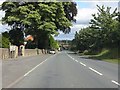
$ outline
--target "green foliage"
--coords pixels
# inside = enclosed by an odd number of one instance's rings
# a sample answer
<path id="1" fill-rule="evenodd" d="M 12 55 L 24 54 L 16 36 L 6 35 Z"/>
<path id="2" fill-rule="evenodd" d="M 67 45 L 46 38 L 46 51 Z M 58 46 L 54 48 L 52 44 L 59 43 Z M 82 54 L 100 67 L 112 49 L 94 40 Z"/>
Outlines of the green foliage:
<path id="1" fill-rule="evenodd" d="M 50 39 L 50 48 L 53 49 L 59 49 L 59 47 L 58 42 L 54 40 L 53 36 L 51 34 L 49 41 Z"/>
<path id="2" fill-rule="evenodd" d="M 102 53 L 100 53 L 97 55 L 95 55 L 99 58 L 110 59 L 116 59 L 120 58 L 119 54 L 120 56 L 120 51 L 118 51 L 118 48 L 113 48 L 111 49 L 104 49 L 100 52 Z"/>
<path id="3" fill-rule="evenodd" d="M 118 20 L 115 19 L 118 17 L 117 9 L 115 9 L 111 14 L 110 11 L 111 8 L 109 7 L 105 8 L 104 6 L 101 7 L 97 6 L 98 8 L 99 13 L 96 14 L 98 15 L 93 14 L 93 19 L 91 19 L 90 25 L 91 23 L 91 28 L 96 30 L 99 31 L 98 37 L 99 41 L 102 46 L 103 48 L 103 46 L 110 47 L 114 47 L 117 46 L 118 47 L 117 45 L 120 40 L 120 38 L 118 38 L 120 34 L 120 31 L 118 25 L 119 24 Z M 115 46 L 114 45 L 115 43 Z"/>
<path id="4" fill-rule="evenodd" d="M 93 19 L 91 19 L 90 24 L 90 26 L 86 28 L 81 29 L 78 34 L 76 31 L 75 37 L 76 38 L 72 41 L 75 46 L 77 50 L 84 52 L 86 54 L 95 54 L 100 53 L 103 48 L 119 48 L 120 36 L 120 31 L 118 25 L 119 27 L 120 23 L 117 18 L 118 18 L 118 14 L 115 8 L 114 12 L 110 13 L 110 9 L 112 8 L 108 7 L 106 9 L 103 5 L 102 7 L 96 6 L 98 7 L 98 11 L 100 11 L 96 14 L 93 14 Z"/>
<path id="5" fill-rule="evenodd" d="M 63 2 L 64 11 L 66 15 L 66 16 L 68 19 L 68 20 L 76 22 L 75 18 L 73 17 L 77 15 L 77 6 L 76 8 L 77 4 L 74 2 Z"/>
<path id="6" fill-rule="evenodd" d="M 101 7 L 97 6 L 99 12 L 97 14 L 93 14 L 93 19 L 91 19 L 90 24 L 90 26 L 86 28 L 81 29 L 78 34 L 76 31 L 75 39 L 71 42 L 74 42 L 72 43 L 76 48 L 76 49 L 80 51 L 85 55 L 90 55 L 89 57 L 96 60 L 101 60 L 114 63 L 118 63 L 118 62 L 120 59 L 120 51 L 119 53 L 120 46 L 119 48 L 120 42 L 120 32 L 119 28 L 120 24 L 118 15 L 120 15 L 116 12 L 116 8 L 114 11 L 115 12 L 110 13 L 110 7 L 105 8 L 104 6 Z"/>
<path id="7" fill-rule="evenodd" d="M 5 37 L 2 37 L 2 48 L 9 48 L 9 39 Z"/>
<path id="8" fill-rule="evenodd" d="M 24 37 L 23 32 L 18 28 L 17 27 L 15 31 L 14 29 L 9 31 L 10 41 L 13 45 L 21 46 L 20 45 L 22 44 L 23 46 L 24 42 L 24 38 L 23 40 Z"/>
<path id="9" fill-rule="evenodd" d="M 9 48 L 9 42 L 10 44 L 9 37 L 9 33 L 8 32 L 4 32 L 3 34 L 2 32 L 2 38 L 1 36 L 2 40 L 1 44 L 2 42 L 2 48 Z"/>
<path id="10" fill-rule="evenodd" d="M 76 16 L 77 13 L 76 4 L 72 2 L 4 2 L 2 5 L 2 10 L 5 11 L 5 17 L 2 19 L 3 23 L 3 24 L 7 24 L 13 28 L 10 29 L 14 32 L 19 29 L 20 32 L 22 32 L 20 37 L 20 43 L 22 43 L 22 39 L 23 35 L 22 33 L 25 32 L 26 36 L 27 35 L 31 34 L 35 39 L 36 46 L 39 48 L 43 48 L 48 47 L 49 43 L 47 39 L 49 39 L 49 35 L 58 35 L 58 30 L 60 30 L 64 32 L 65 33 L 69 33 L 70 31 L 70 26 L 72 26 L 71 21 L 75 21 L 74 16 Z M 11 34 L 12 41 L 13 42 L 11 43 L 16 45 L 19 42 L 17 42 L 15 37 L 17 37 L 13 35 L 15 34 Z M 44 34 L 46 35 L 41 35 Z M 16 40 L 13 40 L 14 39 Z"/>
<path id="11" fill-rule="evenodd" d="M 103 49 L 98 55 L 90 56 L 90 58 L 94 59 L 101 60 L 114 63 L 119 63 L 120 57 L 120 50 L 119 52 L 118 48 L 113 48 L 111 49 Z"/>

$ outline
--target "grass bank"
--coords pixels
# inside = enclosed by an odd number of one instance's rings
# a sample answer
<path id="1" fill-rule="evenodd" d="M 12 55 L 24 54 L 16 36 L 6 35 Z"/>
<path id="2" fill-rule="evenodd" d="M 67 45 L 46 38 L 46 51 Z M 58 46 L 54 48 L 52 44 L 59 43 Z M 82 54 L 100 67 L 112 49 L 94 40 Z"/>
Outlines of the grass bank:
<path id="1" fill-rule="evenodd" d="M 115 48 L 111 49 L 103 49 L 102 52 L 98 53 L 100 54 L 94 55 L 89 55 L 89 58 L 100 60 L 104 61 L 118 64 L 119 63 L 120 65 L 120 50 L 119 52 L 118 48 Z"/>

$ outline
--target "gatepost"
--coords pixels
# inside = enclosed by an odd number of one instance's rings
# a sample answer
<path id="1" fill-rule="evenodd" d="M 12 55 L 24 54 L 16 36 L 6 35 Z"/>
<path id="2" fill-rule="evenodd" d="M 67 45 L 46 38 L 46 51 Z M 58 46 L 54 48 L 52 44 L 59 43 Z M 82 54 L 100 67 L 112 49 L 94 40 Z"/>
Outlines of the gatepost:
<path id="1" fill-rule="evenodd" d="M 17 58 L 18 56 L 18 47 L 14 45 L 10 45 L 10 58 Z"/>
<path id="2" fill-rule="evenodd" d="M 24 45 L 20 45 L 21 56 L 25 56 L 25 46 Z"/>

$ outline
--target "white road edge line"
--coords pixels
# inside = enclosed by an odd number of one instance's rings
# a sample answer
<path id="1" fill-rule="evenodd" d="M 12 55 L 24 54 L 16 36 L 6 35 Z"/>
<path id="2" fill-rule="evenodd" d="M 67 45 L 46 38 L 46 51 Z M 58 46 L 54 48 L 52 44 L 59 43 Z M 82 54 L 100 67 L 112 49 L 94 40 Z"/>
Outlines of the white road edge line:
<path id="1" fill-rule="evenodd" d="M 33 71 L 38 67 L 43 64 L 46 60 L 42 62 L 33 68 L 25 74 L 23 75 L 26 76 Z"/>
<path id="2" fill-rule="evenodd" d="M 113 80 L 111 80 L 111 82 L 119 86 L 120 86 L 120 84 L 117 82 Z"/>
<path id="3" fill-rule="evenodd" d="M 42 61 L 40 64 L 36 66 L 25 74 L 25 75 L 22 76 L 9 85 L 6 87 L 8 88 L 12 87 L 14 84 L 18 82 L 26 76 L 31 72 L 36 69 L 39 65 L 43 63 Z"/>
<path id="4" fill-rule="evenodd" d="M 10 88 L 15 84 L 24 78 L 24 76 L 22 76 L 20 77 L 12 83 L 7 86 L 6 88 Z"/>
<path id="5" fill-rule="evenodd" d="M 79 62 L 81 65 L 85 66 L 87 65 L 81 62 Z"/>
<path id="6" fill-rule="evenodd" d="M 39 66 L 49 59 L 55 56 L 56 55 L 58 54 L 56 54 L 54 55 L 49 57 L 45 60 L 36 66 L 32 69 L 22 76 L 20 77 L 12 83 L 7 86 L 7 88 L 10 88 L 15 84 L 21 80 L 25 77 L 31 72 L 37 68 Z"/>
<path id="7" fill-rule="evenodd" d="M 49 57 L 45 60 L 40 63 L 36 66 L 23 75 L 25 77 L 26 76 L 33 71 L 38 67 L 44 63 L 45 62 L 52 57 L 56 55 L 57 54 L 54 55 Z"/>
<path id="8" fill-rule="evenodd" d="M 89 69 L 100 75 L 104 75 L 103 74 L 94 69 L 90 67 L 89 68 Z"/>

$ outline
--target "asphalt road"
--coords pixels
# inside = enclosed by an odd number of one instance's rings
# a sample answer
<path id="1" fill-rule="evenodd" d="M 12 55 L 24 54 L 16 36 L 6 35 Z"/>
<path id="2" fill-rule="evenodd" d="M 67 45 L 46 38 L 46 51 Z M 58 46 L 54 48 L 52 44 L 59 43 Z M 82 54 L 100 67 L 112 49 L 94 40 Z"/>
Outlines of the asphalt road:
<path id="1" fill-rule="evenodd" d="M 63 51 L 63 52 L 55 54 L 56 55 L 50 55 L 45 58 L 36 57 L 36 61 L 37 59 L 41 59 L 41 62 L 40 62 L 35 65 L 25 73 L 23 74 L 18 78 L 14 81 L 10 83 L 7 87 L 10 88 L 118 88 L 120 85 L 118 82 L 118 65 L 96 60 L 86 59 L 84 58 L 67 51 Z M 32 58 L 28 58 L 31 59 L 32 61 Z M 33 61 L 36 62 L 35 60 Z M 35 59 L 35 57 L 33 58 Z"/>

